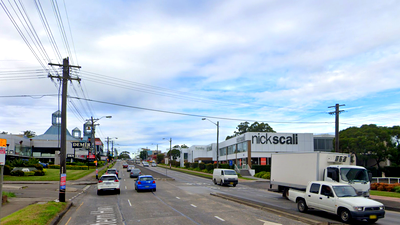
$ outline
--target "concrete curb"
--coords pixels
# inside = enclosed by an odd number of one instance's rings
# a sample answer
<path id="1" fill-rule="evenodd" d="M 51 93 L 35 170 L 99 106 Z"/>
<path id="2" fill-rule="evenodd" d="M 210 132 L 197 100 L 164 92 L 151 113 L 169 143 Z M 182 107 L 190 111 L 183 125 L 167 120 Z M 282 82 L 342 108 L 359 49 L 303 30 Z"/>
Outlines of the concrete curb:
<path id="1" fill-rule="evenodd" d="M 232 201 L 249 206 L 255 208 L 266 211 L 271 212 L 275 214 L 283 216 L 283 217 L 298 221 L 312 225 L 318 225 L 339 224 L 343 224 L 339 222 L 336 223 L 334 222 L 324 222 L 311 219 L 304 217 L 299 213 L 290 212 L 283 209 L 277 209 L 262 203 L 257 202 L 247 199 L 243 199 L 235 196 L 231 196 L 219 193 L 210 193 L 210 195 Z"/>
<path id="2" fill-rule="evenodd" d="M 51 225 L 55 225 L 59 223 L 62 218 L 68 211 L 72 206 L 73 204 L 72 202 L 68 202 L 67 207 L 52 220 L 49 224 Z"/>

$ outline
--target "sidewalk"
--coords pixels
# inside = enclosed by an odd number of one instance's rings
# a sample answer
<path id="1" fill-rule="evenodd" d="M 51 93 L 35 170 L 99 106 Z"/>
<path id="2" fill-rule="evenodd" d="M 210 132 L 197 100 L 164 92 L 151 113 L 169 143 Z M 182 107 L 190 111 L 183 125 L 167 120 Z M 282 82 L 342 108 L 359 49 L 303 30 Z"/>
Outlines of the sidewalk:
<path id="1" fill-rule="evenodd" d="M 44 202 L 53 201 L 58 199 L 58 189 L 59 181 L 3 181 L 3 191 L 8 192 L 18 193 L 17 197 L 8 198 L 8 202 L 1 206 L 0 218 L 4 217 L 22 209 L 29 205 L 38 203 L 39 202 Z M 97 184 L 96 173 L 95 171 L 77 180 L 67 181 L 66 188 L 66 196 L 71 194 L 79 191 L 85 187 L 86 185 Z M 31 189 L 37 189 L 36 186 L 40 185 L 40 190 L 29 193 L 28 185 L 35 186 Z M 82 185 L 82 188 L 70 187 L 76 185 Z M 67 196 L 66 198 L 67 202 L 68 200 Z M 99 167 L 99 172 L 101 169 Z"/>

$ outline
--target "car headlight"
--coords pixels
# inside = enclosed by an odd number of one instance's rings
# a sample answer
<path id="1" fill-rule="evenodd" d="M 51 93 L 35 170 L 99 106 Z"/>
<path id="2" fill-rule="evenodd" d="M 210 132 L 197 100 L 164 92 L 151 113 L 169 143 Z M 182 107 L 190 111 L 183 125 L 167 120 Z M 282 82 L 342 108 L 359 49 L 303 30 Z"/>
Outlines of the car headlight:
<path id="1" fill-rule="evenodd" d="M 386 208 L 384 206 L 380 206 L 379 209 L 380 210 L 384 210 Z"/>
<path id="2" fill-rule="evenodd" d="M 360 207 L 354 206 L 356 207 L 353 207 L 355 211 L 364 211 L 364 207 Z"/>

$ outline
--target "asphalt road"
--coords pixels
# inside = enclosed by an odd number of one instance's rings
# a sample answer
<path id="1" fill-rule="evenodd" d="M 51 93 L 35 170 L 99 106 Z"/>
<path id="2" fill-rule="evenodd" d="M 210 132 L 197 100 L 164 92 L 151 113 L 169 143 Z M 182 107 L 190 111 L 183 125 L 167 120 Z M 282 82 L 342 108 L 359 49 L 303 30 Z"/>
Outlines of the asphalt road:
<path id="1" fill-rule="evenodd" d="M 165 169 L 159 168 L 140 168 L 144 174 L 153 174 L 157 179 L 157 192 L 136 192 L 134 189 L 134 179 L 129 177 L 129 173 L 120 166 L 123 164 L 117 164 L 117 168 L 120 170 L 121 186 L 121 195 L 109 194 L 97 196 L 94 184 L 82 197 L 74 199 L 74 205 L 62 219 L 59 224 L 71 225 L 80 224 L 180 224 L 214 224 L 218 223 L 233 224 L 291 224 L 295 225 L 303 223 L 289 219 L 241 204 L 211 196 L 209 191 L 213 191 L 215 187 L 207 181 L 207 183 L 199 182 L 198 177 L 178 173 L 174 175 L 169 173 L 174 171 L 168 171 L 168 175 L 176 180 L 169 179 L 164 175 Z"/>

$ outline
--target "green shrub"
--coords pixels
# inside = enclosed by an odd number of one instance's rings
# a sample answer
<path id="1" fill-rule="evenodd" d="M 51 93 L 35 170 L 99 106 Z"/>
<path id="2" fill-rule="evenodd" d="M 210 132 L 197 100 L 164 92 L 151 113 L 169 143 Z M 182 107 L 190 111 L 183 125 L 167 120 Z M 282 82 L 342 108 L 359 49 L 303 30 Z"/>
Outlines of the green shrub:
<path id="1" fill-rule="evenodd" d="M 32 165 L 33 166 L 38 170 L 43 170 L 43 166 L 41 164 L 37 163 Z"/>
<path id="2" fill-rule="evenodd" d="M 204 169 L 200 171 L 203 172 L 208 173 L 208 170 L 207 169 Z"/>
<path id="3" fill-rule="evenodd" d="M 400 186 L 396 186 L 395 185 L 394 190 L 396 193 L 400 193 Z"/>
<path id="4" fill-rule="evenodd" d="M 197 167 L 197 168 L 192 169 L 195 171 L 201 171 L 200 168 Z"/>
<path id="5" fill-rule="evenodd" d="M 35 176 L 35 171 L 31 171 L 27 172 L 24 172 L 24 175 L 27 176 Z"/>
<path id="6" fill-rule="evenodd" d="M 253 165 L 252 168 L 253 169 L 255 170 L 255 173 L 258 173 L 263 171 L 268 172 L 270 172 L 270 165 Z"/>
<path id="7" fill-rule="evenodd" d="M 191 164 L 191 168 L 195 168 L 193 169 L 198 168 L 198 164 L 200 163 L 197 162 L 195 162 Z"/>
<path id="8" fill-rule="evenodd" d="M 201 170 L 204 170 L 206 168 L 205 163 L 201 162 L 203 163 L 199 163 L 198 165 Z"/>
<path id="9" fill-rule="evenodd" d="M 190 163 L 189 162 L 185 162 L 184 165 L 185 168 L 189 168 L 190 167 Z"/>
<path id="10" fill-rule="evenodd" d="M 10 173 L 12 170 L 14 168 L 9 165 L 5 165 L 4 168 L 4 175 L 10 175 Z"/>
<path id="11" fill-rule="evenodd" d="M 267 173 L 263 175 L 262 178 L 265 179 L 270 179 L 270 172 L 265 172 Z"/>
<path id="12" fill-rule="evenodd" d="M 213 171 L 214 167 L 215 166 L 211 163 L 207 164 L 206 165 L 206 169 L 211 172 Z"/>
<path id="13" fill-rule="evenodd" d="M 10 175 L 15 176 L 24 176 L 25 175 L 23 171 L 19 170 L 14 170 L 16 171 L 12 171 L 11 170 Z"/>
<path id="14" fill-rule="evenodd" d="M 254 176 L 260 178 L 261 178 L 266 174 L 268 173 L 266 171 L 262 171 L 260 172 L 255 174 Z"/>

